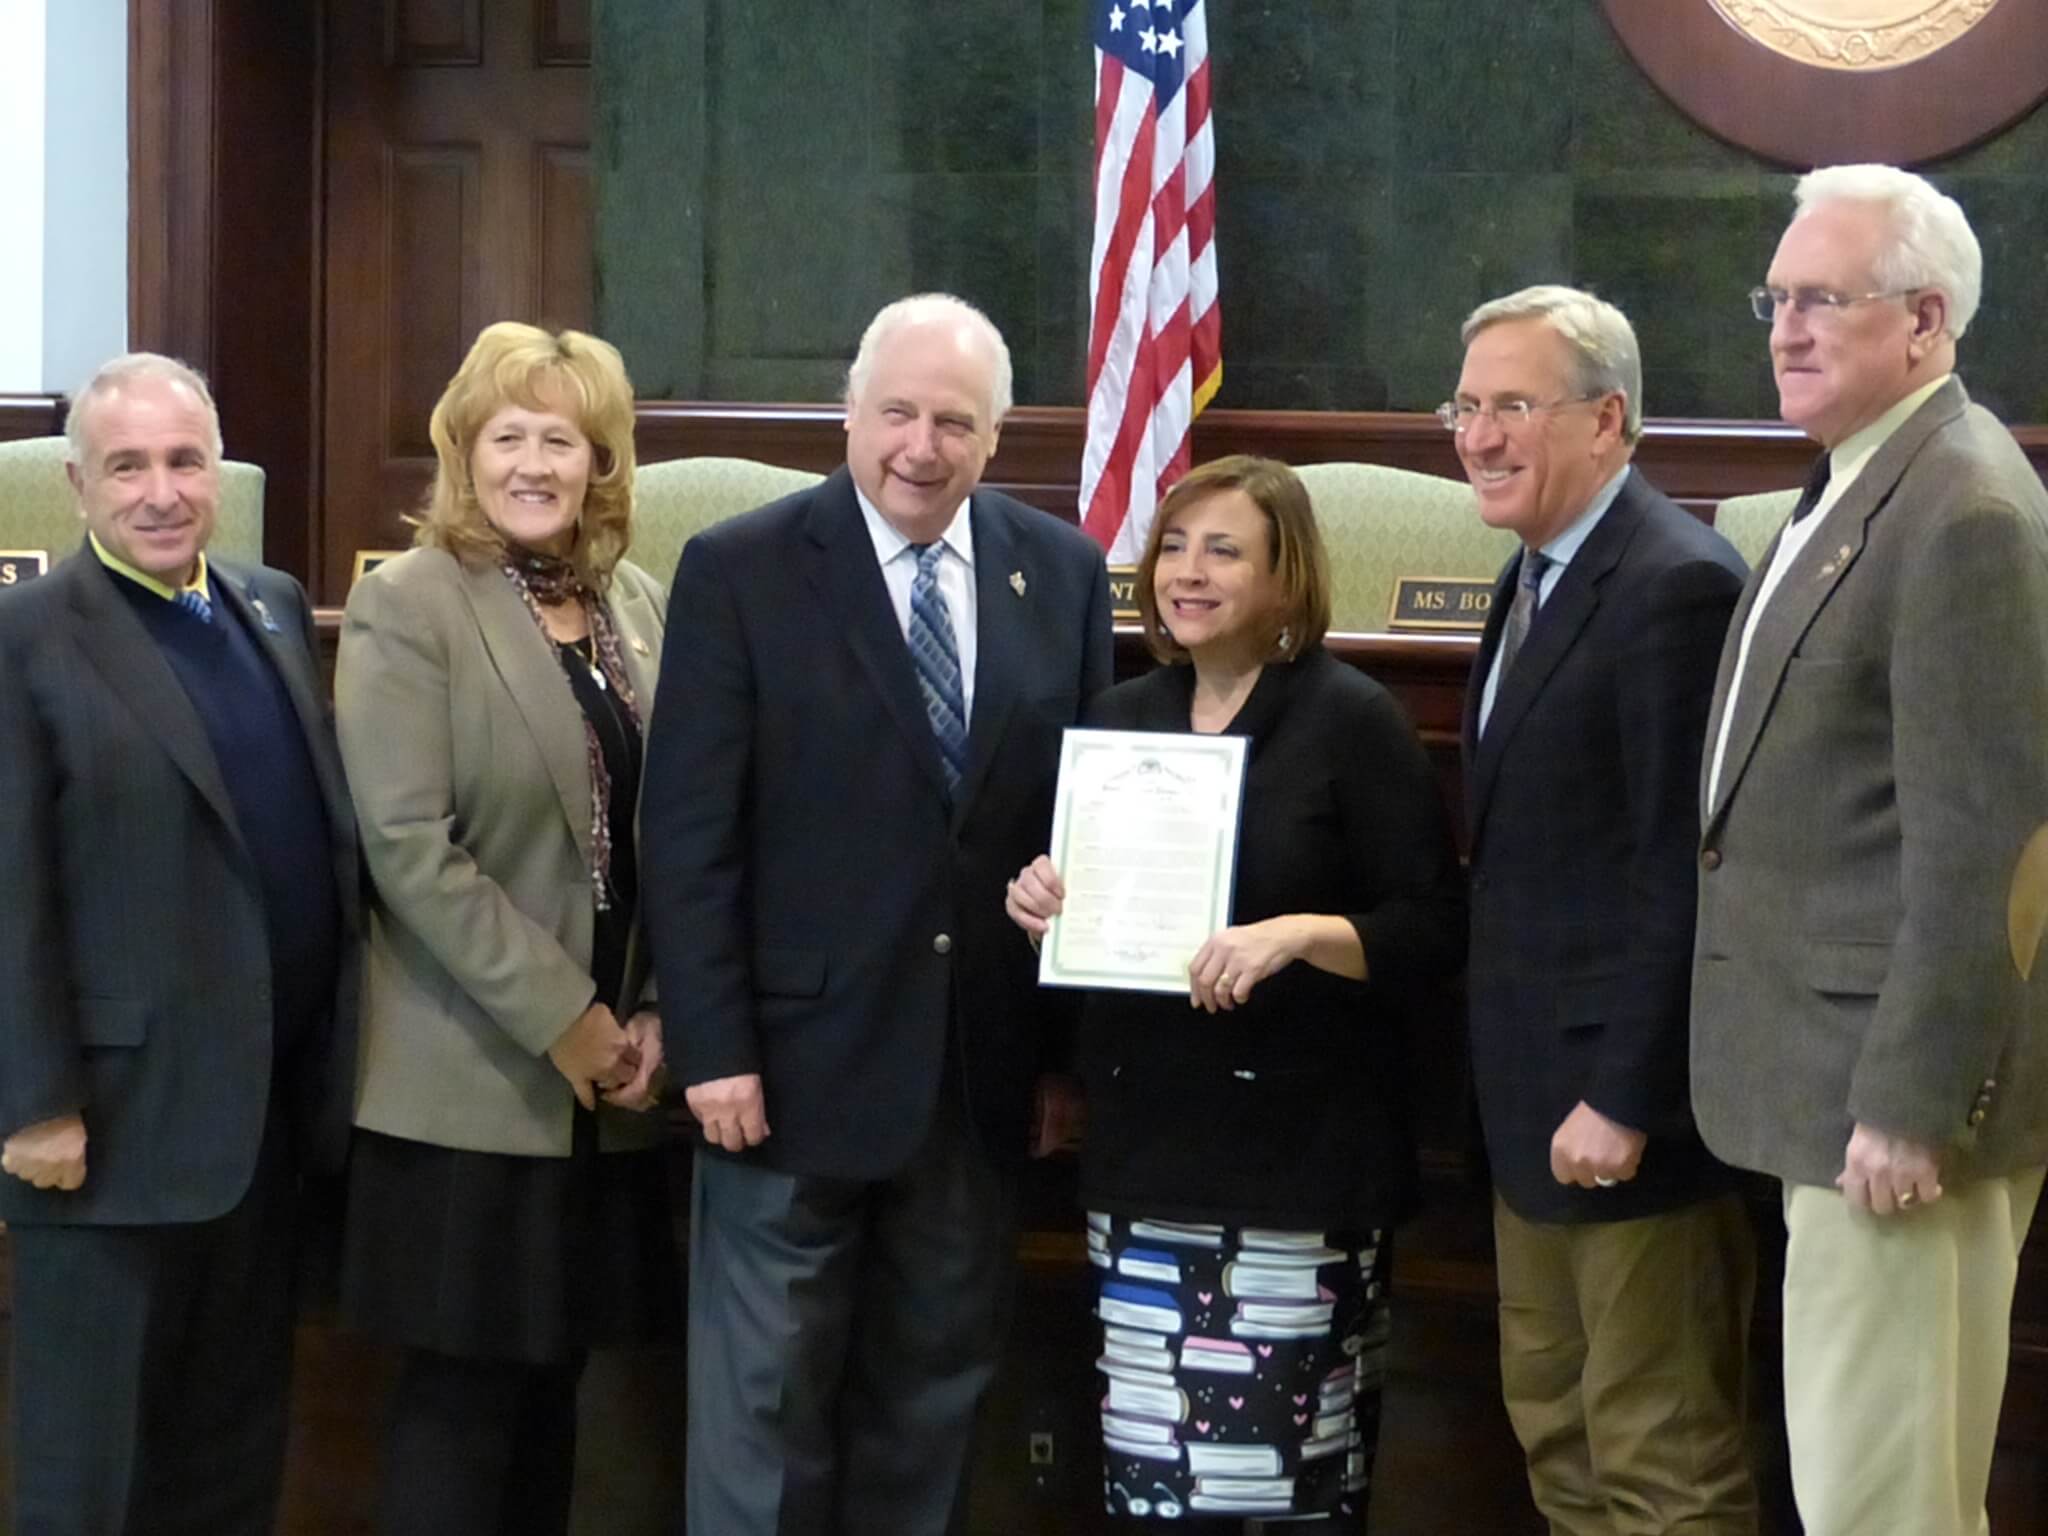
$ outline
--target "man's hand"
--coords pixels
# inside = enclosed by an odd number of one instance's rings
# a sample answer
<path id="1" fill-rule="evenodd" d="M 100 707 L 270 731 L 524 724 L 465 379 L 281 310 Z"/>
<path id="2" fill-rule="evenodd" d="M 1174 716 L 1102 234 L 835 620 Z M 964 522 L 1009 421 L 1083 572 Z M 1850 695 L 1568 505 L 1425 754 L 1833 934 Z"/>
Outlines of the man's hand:
<path id="1" fill-rule="evenodd" d="M 1033 1132 L 1029 1152 L 1032 1158 L 1042 1158 L 1079 1148 L 1086 1125 L 1086 1101 L 1080 1082 L 1069 1074 L 1045 1073 L 1037 1078 L 1034 1100 Z"/>
<path id="2" fill-rule="evenodd" d="M 1554 1133 L 1550 1150 L 1551 1168 L 1557 1183 L 1588 1188 L 1605 1187 L 1630 1180 L 1636 1175 L 1648 1135 L 1610 1119 L 1580 1100 Z"/>
<path id="3" fill-rule="evenodd" d="M 685 1097 L 687 1106 L 700 1125 L 707 1141 L 735 1153 L 762 1143 L 772 1133 L 766 1120 L 762 1080 L 758 1074 L 746 1074 L 707 1081 L 687 1087 Z"/>
<path id="4" fill-rule="evenodd" d="M 81 1114 L 74 1113 L 30 1124 L 7 1137 L 0 1158 L 0 1169 L 36 1188 L 75 1192 L 85 1181 L 87 1134 Z"/>
<path id="5" fill-rule="evenodd" d="M 631 1080 L 621 1087 L 605 1091 L 602 1096 L 605 1103 L 628 1111 L 643 1112 L 655 1106 L 667 1081 L 660 1018 L 653 1010 L 641 1010 L 630 1017 L 623 1028 L 629 1044 L 638 1052 L 638 1067 Z"/>
<path id="6" fill-rule="evenodd" d="M 1882 1217 L 1932 1203 L 1942 1197 L 1938 1153 L 1935 1147 L 1873 1129 L 1857 1121 L 1846 1148 L 1844 1168 L 1835 1181 L 1847 1202 Z"/>

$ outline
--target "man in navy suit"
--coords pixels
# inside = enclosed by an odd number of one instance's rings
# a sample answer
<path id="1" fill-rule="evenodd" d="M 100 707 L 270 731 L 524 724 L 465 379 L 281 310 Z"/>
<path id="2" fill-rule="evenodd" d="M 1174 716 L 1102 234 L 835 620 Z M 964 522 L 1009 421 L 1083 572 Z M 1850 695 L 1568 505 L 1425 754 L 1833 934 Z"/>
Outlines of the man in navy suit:
<path id="1" fill-rule="evenodd" d="M 643 801 L 646 920 L 674 1032 L 671 1049 L 704 1137 L 694 1180 L 690 1302 L 688 1528 L 699 1535 L 938 1536 L 956 1519 L 975 1406 L 997 1363 L 1013 1234 L 1013 1171 L 1029 1140 L 1033 1083 L 1053 1028 L 1029 946 L 1003 915 L 1004 882 L 1046 839 L 1061 731 L 1111 676 L 1108 587 L 1101 551 L 1070 525 L 977 486 L 1011 399 L 1008 351 L 991 322 L 957 298 L 924 294 L 886 306 L 867 328 L 847 383 L 848 464 L 819 485 L 695 536 L 675 576 Z"/>
<path id="2" fill-rule="evenodd" d="M 1752 1234 L 1727 1172 L 1706 1155 L 1689 1115 L 1687 1072 L 1698 764 L 1719 646 L 1746 571 L 1727 542 L 1658 493 L 1629 463 L 1641 430 L 1641 365 L 1632 327 L 1615 307 L 1572 289 L 1540 286 L 1482 305 L 1463 326 L 1466 355 L 1455 399 L 1442 408 L 1488 525 L 1512 529 L 1524 545 L 1502 574 L 1468 688 L 1464 735 L 1471 835 L 1470 1035 L 1475 1083 L 1494 1182 L 1504 1401 L 1527 1455 L 1534 1500 L 1555 1533 L 1676 1532 L 1752 1536 L 1758 1517 L 1743 1441 L 1746 1340 L 1755 1275 Z"/>
<path id="3" fill-rule="evenodd" d="M 0 597 L 0 868 L 8 885 L 0 945 L 0 1199 L 14 1254 L 14 1528 L 24 1536 L 267 1536 L 274 1522 L 287 1425 L 294 1189 L 301 1172 L 341 1163 L 353 1081 L 358 929 L 355 827 L 328 721 L 307 601 L 289 575 L 207 558 L 219 498 L 220 428 L 203 379 L 180 363 L 143 353 L 106 364 L 72 405 L 69 469 L 88 539 L 56 572 Z"/>

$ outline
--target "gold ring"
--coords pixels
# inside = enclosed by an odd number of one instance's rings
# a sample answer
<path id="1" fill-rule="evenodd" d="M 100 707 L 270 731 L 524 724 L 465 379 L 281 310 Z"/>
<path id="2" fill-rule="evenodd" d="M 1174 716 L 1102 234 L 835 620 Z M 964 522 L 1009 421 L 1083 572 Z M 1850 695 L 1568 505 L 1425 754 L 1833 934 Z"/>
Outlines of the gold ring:
<path id="1" fill-rule="evenodd" d="M 1896 1197 L 1896 1205 L 1901 1209 L 1910 1208 L 1918 1202 L 1917 1190 L 1909 1189 Z"/>
<path id="2" fill-rule="evenodd" d="M 1218 988 L 1227 988 L 1231 986 L 1232 982 L 1232 977 L 1226 972 L 1219 975 L 1217 982 Z"/>

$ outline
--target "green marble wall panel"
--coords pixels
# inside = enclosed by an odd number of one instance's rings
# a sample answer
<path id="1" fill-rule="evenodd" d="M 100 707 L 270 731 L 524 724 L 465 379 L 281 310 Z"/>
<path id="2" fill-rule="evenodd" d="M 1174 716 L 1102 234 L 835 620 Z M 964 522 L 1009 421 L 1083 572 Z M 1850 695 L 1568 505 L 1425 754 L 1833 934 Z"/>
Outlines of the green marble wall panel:
<path id="1" fill-rule="evenodd" d="M 1208 0 L 1215 86 L 1227 406 L 1320 409 L 1429 409 L 1456 380 L 1459 322 L 1476 303 L 1531 281 L 1581 282 L 1631 314 L 1643 341 L 1652 414 L 1749 418 L 1775 415 L 1763 330 L 1745 311 L 1790 208 L 1790 175 L 1702 132 L 1667 102 L 1624 53 L 1594 0 Z M 1085 370 L 1093 82 L 1085 0 L 964 0 L 934 8 L 871 0 L 603 0 L 595 9 L 598 315 L 647 395 L 748 399 L 835 399 L 862 324 L 883 301 L 916 288 L 949 287 L 982 304 L 1010 338 L 1021 403 L 1078 404 Z M 2013 420 L 2048 421 L 2048 371 L 2036 359 L 2048 327 L 2048 108 L 1992 141 L 1927 168 L 1964 202 L 1985 241 L 1988 277 L 1984 310 L 1963 349 L 1965 375 L 1980 398 Z"/>

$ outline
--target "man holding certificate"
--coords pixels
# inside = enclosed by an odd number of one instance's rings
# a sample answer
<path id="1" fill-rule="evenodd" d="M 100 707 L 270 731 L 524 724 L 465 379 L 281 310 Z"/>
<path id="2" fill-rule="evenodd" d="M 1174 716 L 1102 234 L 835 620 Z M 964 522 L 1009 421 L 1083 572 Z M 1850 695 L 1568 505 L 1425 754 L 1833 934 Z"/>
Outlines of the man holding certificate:
<path id="1" fill-rule="evenodd" d="M 1126 772 L 1228 780 L 1230 768 L 1198 754 L 1204 738 L 1236 737 L 1244 760 L 1240 826 L 1226 919 L 1182 954 L 1178 993 L 1151 991 L 1145 927 L 1170 928 L 1215 867 L 1199 821 L 1183 846 L 1158 846 L 1156 870 L 1101 952 L 1130 956 L 1127 980 L 1093 980 L 1078 1051 L 1090 1103 L 1081 1170 L 1104 1332 L 1104 1437 L 1111 1506 L 1125 1515 L 1328 1515 L 1363 1528 L 1385 1355 L 1391 1226 L 1412 1195 L 1412 1162 L 1395 1067 L 1404 992 L 1456 969 L 1465 932 L 1459 866 L 1430 765 L 1410 723 L 1390 694 L 1322 649 L 1329 612 L 1328 566 L 1304 486 L 1283 464 L 1238 456 L 1193 470 L 1163 502 L 1137 574 L 1147 642 L 1165 667 L 1108 692 L 1085 712 L 1090 726 L 1164 734 Z M 1013 921 L 1059 953 L 1069 885 L 1081 921 L 1082 854 L 1064 879 L 1049 856 L 1021 870 L 1006 903 Z M 1109 838 L 1068 838 L 1068 848 L 1099 850 Z M 1094 788 L 1115 797 L 1112 771 Z"/>

